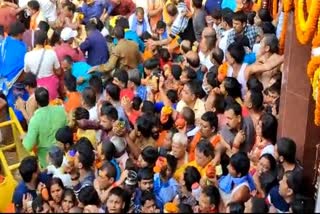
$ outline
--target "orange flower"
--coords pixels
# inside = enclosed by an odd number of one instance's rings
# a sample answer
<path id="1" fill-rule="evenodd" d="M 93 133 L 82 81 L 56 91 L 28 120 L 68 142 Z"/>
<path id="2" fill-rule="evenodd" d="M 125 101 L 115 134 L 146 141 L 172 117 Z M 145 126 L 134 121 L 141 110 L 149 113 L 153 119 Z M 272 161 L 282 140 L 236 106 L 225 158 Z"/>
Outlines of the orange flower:
<path id="1" fill-rule="evenodd" d="M 219 66 L 218 71 L 218 81 L 221 82 L 224 80 L 227 75 L 228 69 L 228 64 L 225 62 Z"/>
<path id="2" fill-rule="evenodd" d="M 160 173 L 160 172 L 163 168 L 167 166 L 167 159 L 164 157 L 159 157 L 156 162 L 155 167 L 153 169 L 155 173 Z"/>
<path id="3" fill-rule="evenodd" d="M 165 204 L 164 207 L 164 213 L 178 213 L 179 211 L 178 206 L 177 208 L 177 204 L 170 202 L 169 202 Z"/>

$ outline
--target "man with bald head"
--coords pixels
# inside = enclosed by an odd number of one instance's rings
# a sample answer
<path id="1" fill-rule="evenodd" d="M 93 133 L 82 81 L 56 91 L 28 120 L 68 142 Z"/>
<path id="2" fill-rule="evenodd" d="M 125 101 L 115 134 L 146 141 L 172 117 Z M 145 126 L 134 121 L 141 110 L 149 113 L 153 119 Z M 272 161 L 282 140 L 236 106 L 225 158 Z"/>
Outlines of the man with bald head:
<path id="1" fill-rule="evenodd" d="M 185 61 L 183 63 L 183 68 L 188 67 L 192 68 L 197 74 L 197 79 L 199 80 L 203 80 L 204 73 L 201 69 L 200 59 L 197 53 L 193 51 L 189 51 L 185 56 Z"/>
<path id="2" fill-rule="evenodd" d="M 199 56 L 201 65 L 202 65 L 208 70 L 212 67 L 215 65 L 211 62 L 211 56 L 213 51 L 215 50 L 216 46 L 217 39 L 215 30 L 214 29 L 210 27 L 206 27 L 203 31 L 201 37 L 201 39 L 199 47 Z"/>

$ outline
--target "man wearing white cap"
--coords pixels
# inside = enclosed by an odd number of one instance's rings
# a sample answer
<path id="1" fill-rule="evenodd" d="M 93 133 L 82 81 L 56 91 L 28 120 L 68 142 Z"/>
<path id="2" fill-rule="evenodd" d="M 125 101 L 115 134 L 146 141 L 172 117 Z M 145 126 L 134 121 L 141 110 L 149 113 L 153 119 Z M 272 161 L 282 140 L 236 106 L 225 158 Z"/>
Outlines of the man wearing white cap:
<path id="1" fill-rule="evenodd" d="M 59 60 L 60 63 L 66 55 L 67 55 L 71 56 L 72 60 L 76 62 L 79 61 L 85 61 L 84 55 L 83 55 L 82 51 L 78 48 L 79 49 L 72 48 L 72 44 L 75 37 L 77 37 L 78 34 L 76 30 L 72 30 L 71 28 L 67 27 L 65 27 L 61 32 L 60 36 L 61 40 L 61 44 L 56 46 L 55 49 L 55 51 Z"/>

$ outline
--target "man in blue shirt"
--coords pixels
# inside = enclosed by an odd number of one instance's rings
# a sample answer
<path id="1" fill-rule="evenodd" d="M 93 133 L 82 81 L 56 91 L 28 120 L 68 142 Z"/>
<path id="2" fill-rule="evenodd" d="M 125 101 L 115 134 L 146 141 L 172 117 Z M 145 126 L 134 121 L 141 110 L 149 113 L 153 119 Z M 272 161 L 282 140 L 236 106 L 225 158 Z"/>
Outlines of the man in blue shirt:
<path id="1" fill-rule="evenodd" d="M 31 196 L 30 200 L 32 201 L 37 197 L 37 193 L 38 185 L 41 186 L 45 187 L 44 184 L 49 182 L 50 177 L 45 174 L 41 174 L 39 169 L 37 157 L 33 156 L 30 156 L 23 159 L 19 167 L 19 172 L 23 180 L 19 183 L 14 192 L 12 200 L 15 206 L 15 210 L 17 213 L 24 212 L 23 207 L 23 198 L 27 198 L 27 196 Z"/>
<path id="2" fill-rule="evenodd" d="M 84 18 L 83 22 L 86 24 L 88 23 L 91 18 L 95 18 L 100 19 L 101 16 L 105 13 L 110 14 L 113 8 L 113 6 L 108 2 L 110 1 L 98 0 L 86 0 L 85 2 L 84 0 L 83 6 L 79 8 L 79 12 L 83 13 L 84 14 Z"/>
<path id="3" fill-rule="evenodd" d="M 88 35 L 86 39 L 83 43 L 80 44 L 80 48 L 83 53 L 87 53 L 87 62 L 90 66 L 94 66 L 104 64 L 108 61 L 109 57 L 109 53 L 106 40 L 96 27 L 96 25 L 92 23 L 88 23 L 86 26 L 87 35 Z"/>

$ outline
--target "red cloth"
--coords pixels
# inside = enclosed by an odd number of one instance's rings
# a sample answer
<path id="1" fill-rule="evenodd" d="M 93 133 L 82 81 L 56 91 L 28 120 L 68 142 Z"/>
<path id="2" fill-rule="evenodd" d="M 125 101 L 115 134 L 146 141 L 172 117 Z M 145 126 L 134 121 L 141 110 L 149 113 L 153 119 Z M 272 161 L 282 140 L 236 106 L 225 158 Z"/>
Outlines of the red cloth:
<path id="1" fill-rule="evenodd" d="M 121 0 L 120 4 L 115 6 L 111 13 L 111 16 L 121 15 L 124 16 L 129 16 L 135 12 L 136 7 L 135 2 L 134 4 L 132 0 Z"/>
<path id="2" fill-rule="evenodd" d="M 66 43 L 62 43 L 61 45 L 56 45 L 54 49 L 57 55 L 59 62 L 61 62 L 63 60 L 64 56 L 68 55 L 71 56 L 72 60 L 76 62 L 81 61 L 85 61 L 84 55 L 83 54 L 81 50 L 79 50 L 72 48 L 70 44 Z"/>
<path id="3" fill-rule="evenodd" d="M 122 89 L 120 92 L 120 100 L 124 97 L 126 97 L 130 99 L 130 101 L 132 101 L 135 95 L 134 94 L 133 90 L 126 88 L 127 89 Z"/>

